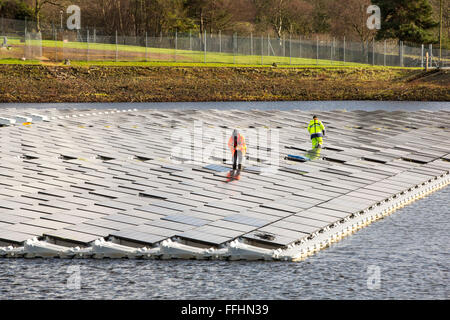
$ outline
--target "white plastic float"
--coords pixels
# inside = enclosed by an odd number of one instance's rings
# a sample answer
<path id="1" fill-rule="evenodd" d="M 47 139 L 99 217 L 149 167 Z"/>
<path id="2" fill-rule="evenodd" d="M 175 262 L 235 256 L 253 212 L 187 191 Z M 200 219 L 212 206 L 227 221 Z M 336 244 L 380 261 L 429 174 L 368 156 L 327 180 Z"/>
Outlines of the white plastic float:
<path id="1" fill-rule="evenodd" d="M 32 117 L 27 116 L 23 116 L 19 115 L 15 117 L 16 122 L 19 123 L 28 123 L 32 122 Z"/>
<path id="2" fill-rule="evenodd" d="M 47 116 L 35 114 L 32 114 L 31 117 L 33 122 L 42 121 L 49 121 L 49 118 Z"/>
<path id="3" fill-rule="evenodd" d="M 0 125 L 12 125 L 16 124 L 16 119 L 2 118 L 0 118 Z"/>

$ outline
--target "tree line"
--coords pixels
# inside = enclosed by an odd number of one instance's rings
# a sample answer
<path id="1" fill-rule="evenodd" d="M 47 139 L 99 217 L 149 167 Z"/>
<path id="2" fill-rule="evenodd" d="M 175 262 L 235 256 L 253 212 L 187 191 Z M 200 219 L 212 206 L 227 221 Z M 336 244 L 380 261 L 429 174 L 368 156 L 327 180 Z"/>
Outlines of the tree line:
<path id="1" fill-rule="evenodd" d="M 433 43 L 438 42 L 439 26 L 439 4 L 443 1 L 443 36 L 447 44 L 450 37 L 449 15 L 450 11 L 450 0 L 231 0 L 57 0 L 0 0 L 0 17 L 15 19 L 27 19 L 35 21 L 37 30 L 44 26 L 60 26 L 61 15 L 65 20 L 68 16 L 64 9 L 75 3 L 81 8 L 83 28 L 94 28 L 107 35 L 113 35 L 117 31 L 120 35 L 141 36 L 146 33 L 156 35 L 174 32 L 224 33 L 229 34 L 237 33 L 241 35 L 258 34 L 268 34 L 280 38 L 290 36 L 309 36 L 318 34 L 367 42 L 373 39 L 393 39 L 412 42 Z M 369 30 L 366 25 L 368 17 L 367 9 L 372 3 L 381 7 L 382 19 L 381 30 Z"/>

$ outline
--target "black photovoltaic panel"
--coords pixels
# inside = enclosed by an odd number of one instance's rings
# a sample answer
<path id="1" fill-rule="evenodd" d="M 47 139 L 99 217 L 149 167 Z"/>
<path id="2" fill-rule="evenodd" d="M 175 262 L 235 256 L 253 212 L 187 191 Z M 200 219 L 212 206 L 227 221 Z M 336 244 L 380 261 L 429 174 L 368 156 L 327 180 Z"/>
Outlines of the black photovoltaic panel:
<path id="1" fill-rule="evenodd" d="M 66 230 L 76 231 L 82 233 L 93 235 L 100 237 L 106 237 L 113 230 L 109 228 L 104 228 L 100 226 L 90 225 L 83 223 L 77 225 L 71 226 L 64 228 Z"/>
<path id="2" fill-rule="evenodd" d="M 319 231 L 320 229 L 308 225 L 300 224 L 284 220 L 273 223 L 271 226 L 283 228 L 288 230 L 297 231 L 308 234 L 314 233 Z"/>
<path id="3" fill-rule="evenodd" d="M 134 226 L 130 228 L 126 229 L 127 230 L 135 230 L 139 232 L 147 233 L 152 234 L 163 236 L 167 238 L 171 237 L 177 233 L 178 231 L 161 227 L 154 226 L 150 225 L 141 225 L 139 226 Z"/>
<path id="4" fill-rule="evenodd" d="M 283 236 L 266 232 L 256 230 L 244 235 L 243 238 L 246 238 L 253 241 L 274 246 L 276 248 L 280 248 L 288 245 L 297 241 L 297 239 Z"/>
<path id="5" fill-rule="evenodd" d="M 182 223 L 195 226 L 201 226 L 207 224 L 208 222 L 209 221 L 193 217 L 186 215 L 173 215 L 162 218 L 162 220 L 166 220 L 175 222 Z"/>
<path id="6" fill-rule="evenodd" d="M 291 166 L 292 162 L 280 161 L 281 169 L 276 176 L 260 175 L 243 171 L 242 180 L 227 183 L 224 173 L 231 169 L 220 165 L 206 169 L 193 164 L 172 165 L 164 160 L 136 161 L 129 158 L 141 154 L 150 158 L 165 158 L 171 155 L 166 145 L 172 129 L 167 123 L 185 127 L 195 117 L 203 117 L 206 122 L 215 125 L 219 118 L 225 126 L 233 127 L 238 119 L 243 126 L 260 126 L 267 123 L 267 116 L 272 117 L 269 125 L 282 126 L 279 146 L 284 156 L 289 152 L 301 155 L 301 150 L 285 150 L 287 145 L 309 150 L 310 142 L 298 144 L 299 139 L 307 138 L 306 131 L 298 136 L 292 124 L 293 118 L 307 123 L 311 117 L 307 112 L 293 111 L 240 111 L 235 119 L 229 111 L 213 112 L 213 116 L 204 112 L 187 113 L 175 111 L 143 112 L 143 117 L 120 118 L 121 126 L 98 131 L 95 127 L 103 122 L 86 117 L 62 121 L 73 126 L 84 125 L 84 129 L 71 132 L 71 127 L 64 128 L 42 125 L 32 132 L 20 129 L 18 135 L 8 127 L 1 131 L 4 147 L 0 156 L 0 175 L 0 199 L 0 207 L 6 203 L 11 212 L 0 209 L 0 228 L 23 230 L 33 235 L 41 233 L 49 227 L 60 228 L 66 224 L 82 233 L 93 232 L 103 234 L 142 223 L 160 229 L 145 229 L 149 235 L 153 232 L 166 234 L 166 229 L 178 232 L 201 230 L 205 234 L 234 236 L 241 232 L 250 233 L 261 225 L 253 220 L 251 225 L 233 221 L 232 216 L 240 215 L 252 219 L 265 220 L 270 227 L 296 232 L 309 232 L 340 220 L 350 214 L 423 182 L 450 169 L 449 163 L 442 160 L 433 160 L 448 154 L 447 132 L 434 128 L 429 114 L 373 112 L 325 112 L 323 116 L 332 132 L 322 156 L 333 161 L 319 160 Z M 271 242 L 275 247 L 288 242 L 295 233 L 286 232 Z M 177 222 L 160 218 L 176 215 L 191 216 L 188 221 Z M 37 158 L 19 162 L 6 160 L 19 155 L 29 155 Z M 412 122 L 419 128 L 428 126 L 427 130 L 404 131 L 405 124 Z M 116 158 L 111 161 L 92 160 L 82 161 L 77 158 L 93 159 L 97 155 Z M 201 243 L 219 243 L 221 239 L 204 239 L 200 236 L 192 234 Z M 359 126 L 362 118 L 365 122 L 364 128 L 351 131 L 341 129 L 345 126 Z M 443 124 L 450 119 L 441 112 L 436 114 Z M 57 159 L 60 154 L 72 155 L 74 160 Z M 255 147 L 249 145 L 250 156 L 256 158 Z M 391 129 L 374 130 L 387 123 Z M 139 125 L 134 129 L 129 122 L 137 120 Z M 83 219 L 94 220 L 94 225 L 87 225 Z M 42 142 L 35 142 L 35 134 L 40 134 Z M 228 154 L 227 146 L 215 143 Z M 363 157 L 370 157 L 371 161 L 359 160 Z M 260 145 L 262 150 L 272 146 Z M 139 198 L 139 192 L 148 194 Z M 110 114 L 111 119 L 118 116 Z"/>
<path id="7" fill-rule="evenodd" d="M 32 235 L 33 236 L 37 236 L 37 237 L 41 236 L 46 232 L 53 230 L 53 229 L 46 228 L 37 226 L 28 225 L 20 223 L 19 224 L 15 224 L 4 227 L 4 229 L 18 232 L 30 235 L 30 239 Z"/>
<path id="8" fill-rule="evenodd" d="M 211 222 L 209 225 L 232 230 L 247 232 L 249 232 L 256 229 L 261 226 L 253 226 L 239 223 L 231 221 L 225 220 L 216 220 L 218 221 Z"/>
<path id="9" fill-rule="evenodd" d="M 47 232 L 43 235 L 48 237 L 67 241 L 71 242 L 80 243 L 86 245 L 100 238 L 99 236 L 92 235 L 85 233 L 78 232 L 69 230 L 61 229 L 62 230 L 58 230 Z"/>
<path id="10" fill-rule="evenodd" d="M 239 214 L 235 214 L 224 218 L 223 220 L 226 221 L 234 222 L 240 224 L 248 225 L 256 227 L 261 227 L 268 224 L 270 222 L 268 221 L 247 216 Z"/>
<path id="11" fill-rule="evenodd" d="M 196 242 L 199 242 L 210 245 L 217 246 L 232 240 L 232 238 L 230 237 L 225 237 L 217 235 L 210 234 L 194 230 L 190 230 L 185 232 L 177 234 L 177 236 L 183 239 L 185 239 Z"/>
<path id="12" fill-rule="evenodd" d="M 10 243 L 21 244 L 32 237 L 28 234 L 23 233 L 4 229 L 0 229 L 0 241 L 2 241 Z"/>
<path id="13" fill-rule="evenodd" d="M 116 231 L 109 234 L 112 236 L 120 239 L 127 240 L 132 242 L 145 243 L 143 244 L 153 245 L 166 239 L 167 238 L 163 236 L 146 233 L 133 230 L 122 230 L 120 231 Z"/>
<path id="14" fill-rule="evenodd" d="M 148 225 L 178 231 L 186 231 L 195 228 L 195 226 L 171 221 L 158 219 L 159 220 L 150 221 L 146 223 Z"/>

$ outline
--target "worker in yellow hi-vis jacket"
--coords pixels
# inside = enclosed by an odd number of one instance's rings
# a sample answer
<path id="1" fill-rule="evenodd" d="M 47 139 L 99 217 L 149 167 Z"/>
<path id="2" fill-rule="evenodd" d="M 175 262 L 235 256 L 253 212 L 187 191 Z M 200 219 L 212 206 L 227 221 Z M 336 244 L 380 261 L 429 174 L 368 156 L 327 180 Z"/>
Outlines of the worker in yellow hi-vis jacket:
<path id="1" fill-rule="evenodd" d="M 308 131 L 310 135 L 312 143 L 312 148 L 314 149 L 318 148 L 322 148 L 323 144 L 323 137 L 325 136 L 326 132 L 325 127 L 321 121 L 320 121 L 316 115 L 314 115 L 308 126 Z"/>

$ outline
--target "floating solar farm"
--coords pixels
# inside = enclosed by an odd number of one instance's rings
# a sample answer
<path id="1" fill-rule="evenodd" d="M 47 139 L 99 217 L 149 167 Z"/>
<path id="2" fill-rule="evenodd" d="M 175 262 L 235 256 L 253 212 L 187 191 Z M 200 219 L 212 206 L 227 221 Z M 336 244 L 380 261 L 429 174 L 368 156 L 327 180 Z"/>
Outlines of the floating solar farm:
<path id="1" fill-rule="evenodd" d="M 264 260 L 299 261 L 404 206 L 450 183 L 450 111 L 389 112 L 385 111 L 330 111 L 317 113 L 327 128 L 324 148 L 311 156 L 311 144 L 306 127 L 313 114 L 305 111 L 215 110 L 135 110 L 17 109 L 10 108 L 0 110 L 0 257 L 19 257 L 189 259 Z M 247 138 L 248 151 L 240 179 L 231 181 L 226 177 L 231 169 L 231 157 L 227 145 L 228 138 L 235 127 Z M 306 161 L 299 161 L 291 156 L 305 156 Z"/>

